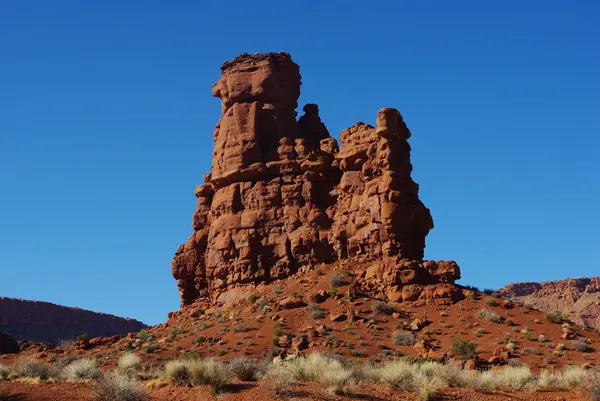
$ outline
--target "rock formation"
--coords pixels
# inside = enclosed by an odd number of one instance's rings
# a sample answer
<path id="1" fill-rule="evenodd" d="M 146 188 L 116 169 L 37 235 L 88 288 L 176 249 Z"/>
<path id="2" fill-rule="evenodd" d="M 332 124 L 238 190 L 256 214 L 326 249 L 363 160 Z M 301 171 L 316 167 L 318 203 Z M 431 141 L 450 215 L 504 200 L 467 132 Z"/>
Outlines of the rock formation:
<path id="1" fill-rule="evenodd" d="M 202 297 L 215 297 L 226 290 L 240 284 L 265 282 L 290 276 L 301 267 L 347 259 L 358 261 L 377 261 L 372 275 L 394 293 L 401 293 L 404 286 L 453 282 L 461 276 L 455 262 L 422 262 L 426 236 L 434 225 L 429 211 L 418 198 L 418 185 L 411 179 L 410 146 L 407 141 L 411 134 L 398 111 L 390 108 L 380 110 L 374 127 L 364 123 L 358 123 L 342 132 L 339 146 L 320 119 L 318 105 L 308 103 L 303 109 L 305 114 L 298 119 L 295 111 L 301 83 L 299 68 L 286 52 L 252 55 L 245 54 L 221 65 L 222 76 L 213 87 L 213 95 L 221 99 L 222 113 L 213 135 L 214 147 L 211 173 L 204 176 L 204 183 L 196 187 L 197 208 L 193 216 L 193 235 L 176 251 L 172 268 L 184 305 Z M 414 288 L 406 298 L 418 299 L 423 289 Z"/>
<path id="2" fill-rule="evenodd" d="M 0 332 L 0 355 L 8 354 L 12 354 L 19 353 L 20 347 L 17 341 L 11 336 L 5 333 Z"/>
<path id="3" fill-rule="evenodd" d="M 52 303 L 0 297 L 0 332 L 7 333 L 18 340 L 24 340 L 57 344 L 62 340 L 71 340 L 84 333 L 88 333 L 92 337 L 105 337 L 139 331 L 149 326 L 136 320 L 75 308 L 56 305 Z"/>
<path id="4" fill-rule="evenodd" d="M 522 301 L 535 307 L 545 312 L 559 312 L 566 315 L 568 319 L 577 324 L 600 329 L 600 277 L 558 280 L 547 282 L 525 282 L 509 284 L 498 291 L 499 295 Z"/>

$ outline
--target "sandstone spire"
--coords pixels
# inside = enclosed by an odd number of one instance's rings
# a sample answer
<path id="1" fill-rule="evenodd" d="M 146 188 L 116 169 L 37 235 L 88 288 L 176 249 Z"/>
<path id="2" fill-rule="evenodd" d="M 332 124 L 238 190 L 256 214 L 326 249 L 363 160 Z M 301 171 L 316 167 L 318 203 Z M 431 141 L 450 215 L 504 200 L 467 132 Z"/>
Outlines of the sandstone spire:
<path id="1" fill-rule="evenodd" d="M 287 53 L 270 53 L 257 55 L 243 55 L 223 64 L 221 77 L 213 87 L 213 95 L 221 99 L 222 113 L 213 135 L 214 147 L 211 174 L 205 175 L 205 183 L 196 188 L 197 208 L 193 218 L 194 234 L 176 252 L 172 268 L 184 305 L 200 297 L 215 296 L 232 286 L 284 278 L 296 272 L 299 267 L 349 258 L 356 260 L 382 260 L 385 271 L 398 270 L 401 259 L 422 260 L 426 237 L 433 224 L 429 211 L 418 198 L 418 185 L 411 180 L 410 146 L 407 141 L 411 134 L 396 109 L 382 109 L 378 114 L 376 128 L 360 122 L 340 134 L 340 148 L 320 119 L 318 105 L 304 105 L 304 115 L 297 120 L 295 111 L 301 83 L 299 68 Z M 452 281 L 459 276 L 457 265 L 441 279 L 433 273 L 437 268 L 417 263 L 402 270 L 419 271 L 403 277 L 414 276 L 408 283 L 419 284 L 431 281 Z M 393 279 L 385 285 L 408 284 Z"/>

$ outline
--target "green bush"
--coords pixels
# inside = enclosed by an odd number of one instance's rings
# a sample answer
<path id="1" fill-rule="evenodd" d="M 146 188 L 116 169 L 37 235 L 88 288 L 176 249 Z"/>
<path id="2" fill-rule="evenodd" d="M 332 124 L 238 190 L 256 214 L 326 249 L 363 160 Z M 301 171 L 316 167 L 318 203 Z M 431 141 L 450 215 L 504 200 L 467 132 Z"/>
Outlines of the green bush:
<path id="1" fill-rule="evenodd" d="M 476 355 L 476 351 L 477 343 L 462 339 L 461 337 L 455 336 L 452 341 L 452 354 L 458 358 L 462 360 L 466 360 L 471 359 Z"/>

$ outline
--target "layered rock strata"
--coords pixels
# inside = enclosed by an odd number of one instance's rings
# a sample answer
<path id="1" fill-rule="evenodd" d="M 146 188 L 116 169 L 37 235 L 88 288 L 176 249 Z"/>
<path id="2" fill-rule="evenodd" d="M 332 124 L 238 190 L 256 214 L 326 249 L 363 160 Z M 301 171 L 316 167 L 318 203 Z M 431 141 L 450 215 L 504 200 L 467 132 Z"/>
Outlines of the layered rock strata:
<path id="1" fill-rule="evenodd" d="M 193 235 L 177 250 L 172 266 L 183 303 L 188 304 L 201 297 L 215 296 L 239 284 L 266 282 L 291 276 L 301 267 L 347 259 L 363 261 L 377 260 L 387 283 L 398 290 L 404 285 L 451 282 L 460 277 L 458 266 L 422 262 L 426 235 L 434 227 L 430 212 L 418 198 L 418 185 L 411 179 L 410 146 L 407 141 L 411 134 L 398 110 L 388 108 L 380 110 L 374 127 L 364 123 L 358 123 L 342 132 L 339 146 L 319 117 L 318 105 L 304 105 L 304 115 L 297 119 L 296 109 L 301 83 L 299 68 L 285 52 L 256 55 L 243 55 L 223 64 L 221 77 L 213 87 L 212 95 L 221 99 L 222 113 L 213 135 L 214 145 L 211 173 L 204 176 L 204 183 L 196 187 L 197 208 L 193 216 Z"/>

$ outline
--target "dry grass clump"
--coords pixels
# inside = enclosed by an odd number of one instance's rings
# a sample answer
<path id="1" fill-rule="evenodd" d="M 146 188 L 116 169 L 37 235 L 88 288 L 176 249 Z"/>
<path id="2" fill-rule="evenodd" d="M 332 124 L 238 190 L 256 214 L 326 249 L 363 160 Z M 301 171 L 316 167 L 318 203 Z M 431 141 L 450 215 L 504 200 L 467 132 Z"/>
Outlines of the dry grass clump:
<path id="1" fill-rule="evenodd" d="M 256 363 L 248 359 L 241 357 L 237 357 L 229 360 L 229 367 L 233 375 L 238 379 L 242 381 L 256 381 L 259 377 L 262 372 L 262 367 Z"/>
<path id="2" fill-rule="evenodd" d="M 100 379 L 94 386 L 94 399 L 97 401 L 143 401 L 149 399 L 148 393 L 143 385 L 127 376 L 116 372 L 109 372 Z"/>
<path id="3" fill-rule="evenodd" d="M 10 367 L 0 364 L 0 380 L 4 380 L 9 379 L 9 378 L 11 375 L 11 371 Z"/>
<path id="4" fill-rule="evenodd" d="M 452 348 L 451 350 L 453 355 L 462 360 L 466 360 L 471 359 L 476 355 L 477 344 L 474 342 L 462 339 L 461 337 L 455 336 L 452 341 Z"/>
<path id="5" fill-rule="evenodd" d="M 318 304 L 314 303 L 310 303 L 307 307 L 307 310 L 312 319 L 316 319 L 315 320 L 324 318 L 325 316 L 325 312 Z"/>
<path id="6" fill-rule="evenodd" d="M 338 359 L 317 353 L 312 353 L 305 357 L 296 358 L 283 364 L 282 368 L 291 372 L 295 380 L 300 381 L 319 382 L 324 386 L 330 394 L 345 394 L 350 393 L 355 384 L 355 381 L 352 370 L 348 368 Z"/>
<path id="7" fill-rule="evenodd" d="M 347 279 L 345 275 L 343 273 L 337 272 L 330 277 L 330 283 L 332 287 L 339 287 L 344 285 L 347 283 Z"/>
<path id="8" fill-rule="evenodd" d="M 504 320 L 499 314 L 495 312 L 488 309 L 480 309 L 477 314 L 477 319 L 482 320 L 488 321 L 492 323 L 499 324 L 503 322 Z"/>
<path id="9" fill-rule="evenodd" d="M 41 362 L 25 357 L 26 358 L 21 358 L 14 363 L 11 368 L 11 376 L 17 378 L 30 378 L 34 379 L 38 378 L 43 381 L 58 377 L 59 373 L 58 369 L 46 363 Z"/>
<path id="10" fill-rule="evenodd" d="M 392 334 L 392 338 L 394 345 L 399 346 L 411 346 L 415 345 L 416 341 L 415 335 L 411 333 L 406 331 L 397 331 Z"/>
<path id="11" fill-rule="evenodd" d="M 141 365 L 141 359 L 136 355 L 132 353 L 125 353 L 119 358 L 117 366 L 119 372 L 129 377 L 134 378 L 136 377 L 140 369 Z"/>
<path id="12" fill-rule="evenodd" d="M 64 380 L 73 382 L 75 381 L 92 380 L 96 380 L 102 377 L 102 372 L 98 369 L 95 361 L 88 358 L 83 358 L 72 362 L 67 365 L 62 369 L 61 376 Z"/>
<path id="13" fill-rule="evenodd" d="M 591 401 L 600 401 L 600 372 L 596 371 L 597 372 L 591 372 L 587 374 L 582 382 L 582 387 L 583 391 L 587 397 Z"/>
<path id="14" fill-rule="evenodd" d="M 210 385 L 214 393 L 221 393 L 229 383 L 232 377 L 232 372 L 227 364 L 214 358 L 202 359 L 195 359 L 183 359 L 170 361 L 165 365 L 166 375 L 172 382 L 179 384 L 195 386 L 202 385 Z"/>
<path id="15" fill-rule="evenodd" d="M 297 382 L 294 373 L 290 370 L 278 365 L 273 365 L 260 377 L 261 385 L 277 397 L 287 397 L 292 395 L 293 391 L 293 387 Z"/>
<path id="16" fill-rule="evenodd" d="M 553 390 L 566 390 L 574 388 L 580 385 L 586 375 L 586 371 L 582 368 L 574 366 L 568 366 L 557 372 L 551 372 L 547 370 L 542 370 L 538 379 L 538 386 L 544 389 Z"/>

